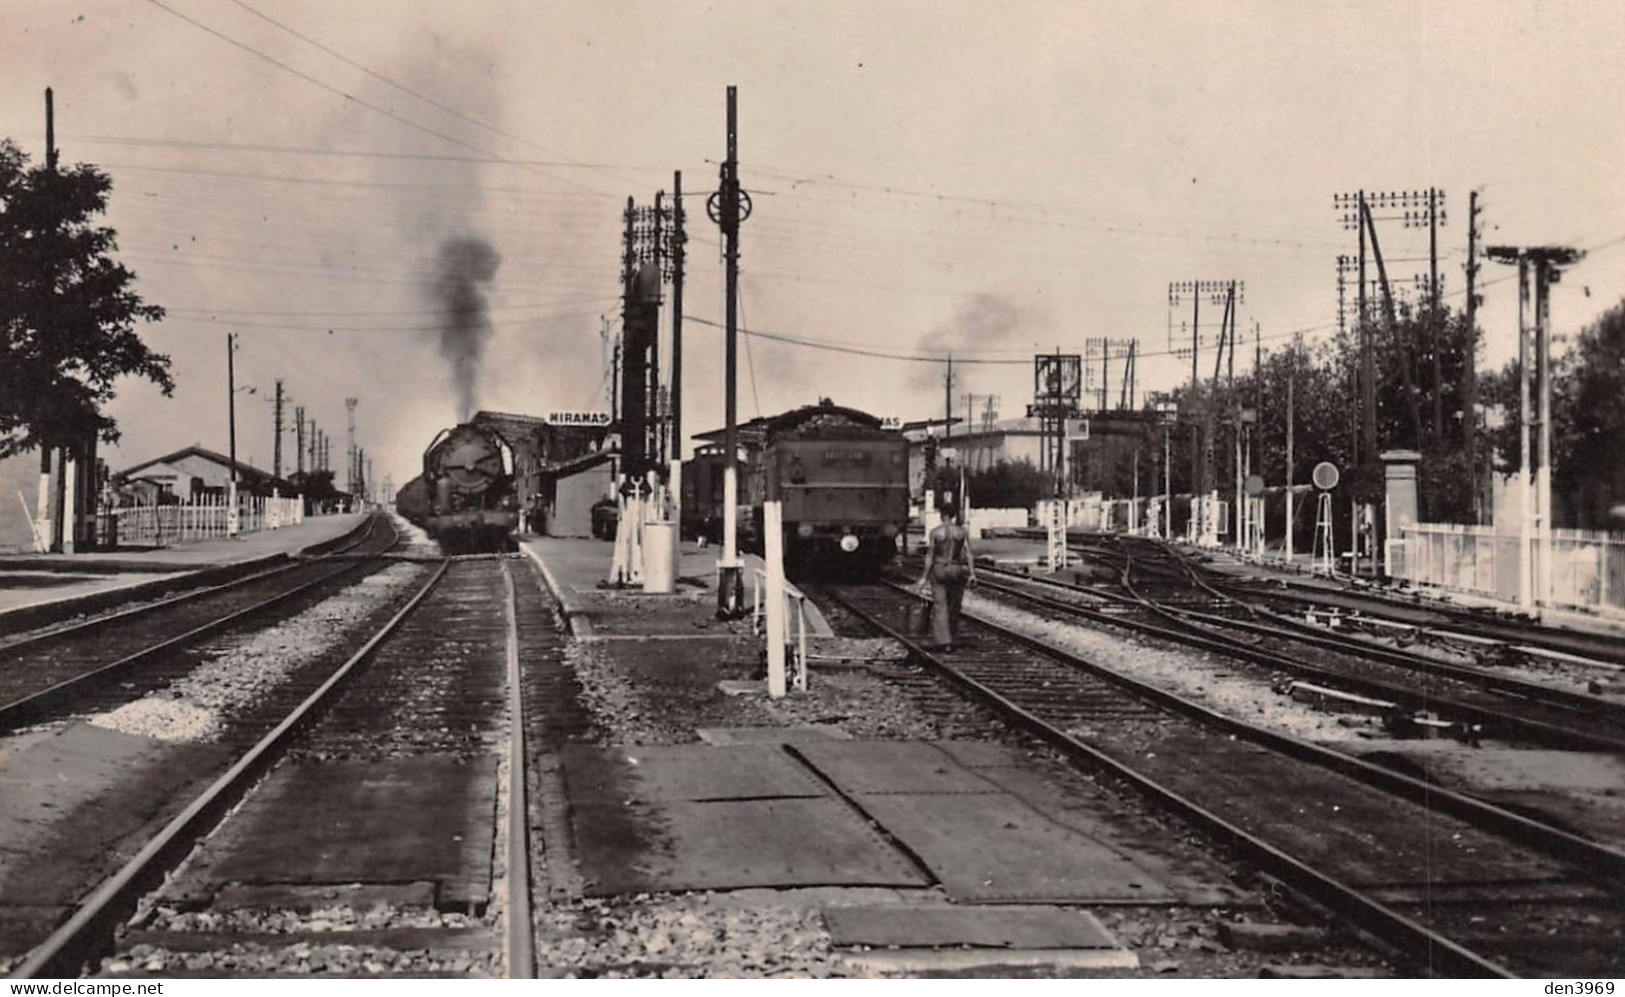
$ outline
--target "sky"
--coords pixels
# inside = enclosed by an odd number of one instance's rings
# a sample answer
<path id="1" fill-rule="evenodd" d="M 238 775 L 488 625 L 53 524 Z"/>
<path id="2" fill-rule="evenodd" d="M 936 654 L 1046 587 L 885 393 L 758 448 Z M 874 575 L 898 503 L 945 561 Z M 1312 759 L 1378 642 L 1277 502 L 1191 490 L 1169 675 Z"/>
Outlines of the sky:
<path id="1" fill-rule="evenodd" d="M 459 418 L 455 370 L 440 348 L 445 329 L 471 304 L 485 307 L 491 333 L 469 377 L 475 407 L 522 413 L 608 409 L 605 332 L 618 324 L 621 216 L 628 195 L 645 205 L 682 171 L 690 234 L 684 334 L 684 428 L 692 433 L 721 425 L 723 282 L 718 231 L 703 211 L 725 152 L 725 88 L 738 86 L 740 178 L 754 205 L 741 230 L 741 312 L 746 328 L 796 340 L 742 337 L 738 411 L 745 419 L 828 398 L 882 415 L 914 420 L 943 413 L 945 356 L 954 353 L 952 403 L 1019 416 L 1031 398 L 1033 352 L 1083 352 L 1090 337 L 1137 343 L 1139 392 L 1169 388 L 1189 376 L 1189 359 L 1168 355 L 1189 307 L 1169 308 L 1170 281 L 1244 280 L 1238 372 L 1250 366 L 1254 334 L 1264 349 L 1336 332 L 1336 257 L 1358 249 L 1332 202 L 1339 192 L 1443 190 L 1440 268 L 1448 301 L 1462 302 L 1469 192 L 1479 191 L 1484 243 L 1577 245 L 1590 253 L 1552 292 L 1553 327 L 1573 333 L 1625 295 L 1625 6 L 1614 0 L 1429 2 L 756 2 L 413 2 L 409 0 L 0 0 L 0 134 L 44 158 L 43 89 L 54 87 L 61 160 L 97 164 L 115 181 L 107 218 L 145 299 L 169 311 L 142 336 L 174 361 L 175 396 L 129 380 L 110 407 L 125 436 L 104 454 L 115 469 L 192 444 L 227 447 L 226 333 L 235 331 L 239 456 L 270 469 L 274 381 L 332 436 L 338 464 L 349 396 L 376 481 L 410 479 L 431 436 Z M 1517 287 L 1510 267 L 1483 265 L 1486 366 L 1499 367 L 1515 349 Z M 1393 281 L 1427 273 L 1428 234 L 1379 213 L 1377 230 Z M 1204 303 L 1204 335 L 1220 310 Z"/>

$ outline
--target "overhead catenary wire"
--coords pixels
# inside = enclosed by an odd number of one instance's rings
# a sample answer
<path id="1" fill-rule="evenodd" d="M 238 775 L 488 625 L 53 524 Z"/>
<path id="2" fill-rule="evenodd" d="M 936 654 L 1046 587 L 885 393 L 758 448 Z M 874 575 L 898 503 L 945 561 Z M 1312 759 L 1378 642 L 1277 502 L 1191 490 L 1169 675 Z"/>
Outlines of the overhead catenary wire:
<path id="1" fill-rule="evenodd" d="M 377 104 L 373 103 L 326 82 L 252 46 L 179 11 L 160 0 L 146 0 L 151 4 L 179 19 L 278 68 L 346 100 L 412 129 L 465 149 L 490 157 L 503 164 L 524 167 L 510 159 L 498 156 L 478 146 L 417 122 Z M 543 173 L 555 180 L 607 198 L 613 198 L 617 196 L 571 179 Z"/>
<path id="2" fill-rule="evenodd" d="M 764 330 L 751 329 L 743 326 L 737 331 L 745 336 L 830 352 L 892 360 L 927 363 L 946 363 L 950 357 L 955 364 L 969 364 L 1007 366 L 1032 366 L 1031 353 L 1021 358 L 1001 358 L 982 356 L 974 352 L 943 348 L 941 355 L 896 352 L 855 346 Z M 1290 336 L 1336 328 L 1336 322 L 1297 328 L 1289 332 L 1262 337 L 1266 340 L 1286 338 Z M 685 322 L 690 321 L 713 328 L 723 329 L 722 324 L 714 320 L 694 315 L 685 315 Z M 1177 355 L 1177 350 L 1137 351 L 1137 358 Z"/>
<path id="3" fill-rule="evenodd" d="M 400 326 L 346 326 L 334 324 L 321 324 L 317 325 L 286 323 L 247 322 L 227 316 L 211 315 L 206 316 L 194 315 L 167 316 L 166 320 L 230 326 L 235 329 L 256 329 L 340 333 L 400 333 L 439 332 L 444 325 Z M 488 322 L 494 328 L 525 326 L 541 321 L 578 317 L 597 313 L 600 309 L 595 307 L 590 309 L 541 314 L 522 319 Z M 611 298 L 594 299 L 600 306 Z"/>
<path id="4" fill-rule="evenodd" d="M 761 409 L 751 343 L 753 337 L 747 336 L 745 344 L 748 371 L 750 376 L 754 413 L 755 417 L 760 417 Z M 745 328 L 748 324 L 745 314 L 744 296 L 742 292 L 739 296 L 740 328 Z"/>
<path id="5" fill-rule="evenodd" d="M 165 305 L 166 313 L 198 314 L 228 319 L 238 316 L 353 317 L 429 317 L 451 315 L 455 312 L 439 309 L 392 310 L 377 311 L 246 309 L 231 307 L 210 308 L 206 307 Z M 597 297 L 488 307 L 486 313 L 532 310 L 539 307 L 581 305 L 613 300 L 615 295 L 605 295 Z"/>
<path id="6" fill-rule="evenodd" d="M 951 357 L 953 363 L 1004 366 L 1031 366 L 1031 356 L 1019 358 L 988 357 L 973 351 L 944 347 L 936 354 L 896 352 L 765 330 L 751 329 L 742 325 L 738 330 L 741 335 L 817 350 L 882 359 L 926 363 L 947 363 Z M 1335 329 L 1338 323 L 1332 322 L 1296 326 L 1285 331 L 1259 337 L 1262 341 L 1275 341 Z M 1177 349 L 1136 350 L 1138 359 L 1181 355 L 1184 351 Z M 715 320 L 695 315 L 685 315 L 685 320 L 720 330 L 724 326 Z M 1490 286 L 1511 279 L 1507 276 L 1481 282 L 1480 287 Z M 1625 235 L 1607 244 L 1625 241 Z M 1451 292 L 1447 297 L 1459 296 L 1462 292 Z"/>

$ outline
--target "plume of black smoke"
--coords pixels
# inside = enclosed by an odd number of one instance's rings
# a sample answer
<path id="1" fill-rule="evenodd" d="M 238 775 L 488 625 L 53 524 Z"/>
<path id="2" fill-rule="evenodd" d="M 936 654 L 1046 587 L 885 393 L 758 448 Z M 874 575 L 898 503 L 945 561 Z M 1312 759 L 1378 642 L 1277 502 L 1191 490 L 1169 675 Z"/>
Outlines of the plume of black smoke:
<path id="1" fill-rule="evenodd" d="M 972 353 L 1022 345 L 1023 311 L 1013 300 L 998 294 L 978 293 L 959 305 L 951 319 L 928 332 L 919 342 L 921 352 L 934 356 L 946 356 L 950 351 Z M 940 394 L 943 382 L 943 365 L 915 363 L 910 365 L 910 386 L 921 390 L 934 389 Z M 964 382 L 956 364 L 955 379 L 962 390 Z"/>
<path id="2" fill-rule="evenodd" d="M 474 414 L 478 379 L 482 357 L 493 330 L 487 311 L 486 292 L 500 265 L 500 256 L 488 242 L 478 236 L 457 236 L 444 239 L 441 243 L 431 292 L 444 314 L 439 327 L 439 352 L 451 365 L 458 401 L 458 422 L 466 422 Z"/>

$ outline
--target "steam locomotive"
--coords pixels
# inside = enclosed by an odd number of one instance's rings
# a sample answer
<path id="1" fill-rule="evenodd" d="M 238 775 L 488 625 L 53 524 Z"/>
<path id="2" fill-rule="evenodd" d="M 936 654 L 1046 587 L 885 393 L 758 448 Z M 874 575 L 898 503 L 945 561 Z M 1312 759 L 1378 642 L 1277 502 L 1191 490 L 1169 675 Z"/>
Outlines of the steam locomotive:
<path id="1" fill-rule="evenodd" d="M 404 485 L 397 494 L 396 507 L 402 516 L 424 529 L 449 554 L 511 550 L 519 519 L 511 449 L 495 430 L 472 423 L 464 423 L 439 432 L 423 455 L 423 474 Z"/>

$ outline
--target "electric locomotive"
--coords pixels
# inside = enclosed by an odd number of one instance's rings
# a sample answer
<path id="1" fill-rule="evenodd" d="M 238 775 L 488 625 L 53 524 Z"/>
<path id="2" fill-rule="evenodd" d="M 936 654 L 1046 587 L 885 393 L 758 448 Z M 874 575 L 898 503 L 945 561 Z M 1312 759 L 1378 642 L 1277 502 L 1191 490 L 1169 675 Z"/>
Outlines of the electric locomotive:
<path id="1" fill-rule="evenodd" d="M 851 568 L 863 573 L 874 573 L 894 557 L 909 517 L 908 443 L 900 431 L 884 429 L 881 419 L 857 410 L 836 405 L 826 399 L 767 420 L 759 464 L 753 469 L 756 482 L 749 490 L 753 497 L 781 501 L 786 561 L 791 570 L 802 571 L 816 567 Z M 753 503 L 753 517 L 758 527 L 763 521 L 760 504 Z"/>

